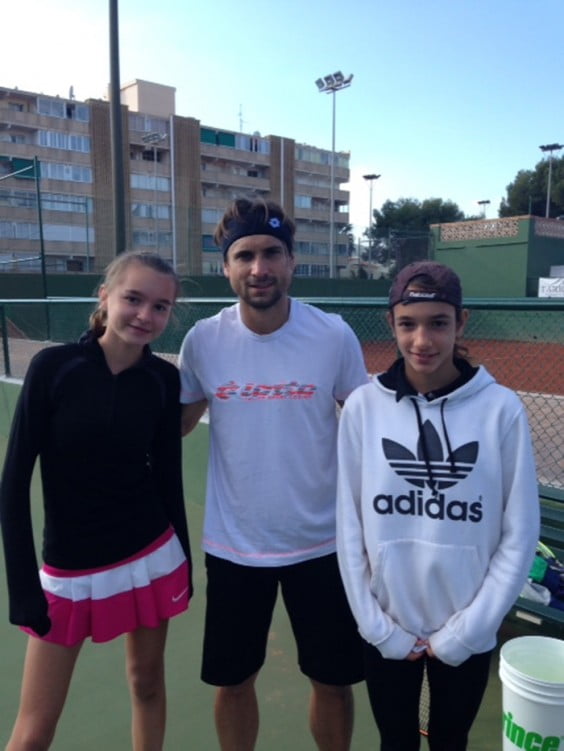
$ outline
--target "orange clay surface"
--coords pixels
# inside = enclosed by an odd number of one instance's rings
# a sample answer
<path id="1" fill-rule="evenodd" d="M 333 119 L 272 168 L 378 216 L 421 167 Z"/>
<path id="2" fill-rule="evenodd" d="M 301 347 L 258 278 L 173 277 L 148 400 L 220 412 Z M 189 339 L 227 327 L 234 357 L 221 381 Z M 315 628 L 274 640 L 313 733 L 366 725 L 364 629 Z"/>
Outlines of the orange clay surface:
<path id="1" fill-rule="evenodd" d="M 498 382 L 514 390 L 550 394 L 564 395 L 564 345 L 557 343 L 545 343 L 513 341 L 475 340 L 464 340 L 463 344 L 467 347 L 471 361 L 475 364 L 483 364 L 492 374 Z M 396 356 L 396 348 L 393 341 L 384 342 L 366 342 L 362 345 L 367 368 L 370 373 L 382 372 L 391 364 Z"/>

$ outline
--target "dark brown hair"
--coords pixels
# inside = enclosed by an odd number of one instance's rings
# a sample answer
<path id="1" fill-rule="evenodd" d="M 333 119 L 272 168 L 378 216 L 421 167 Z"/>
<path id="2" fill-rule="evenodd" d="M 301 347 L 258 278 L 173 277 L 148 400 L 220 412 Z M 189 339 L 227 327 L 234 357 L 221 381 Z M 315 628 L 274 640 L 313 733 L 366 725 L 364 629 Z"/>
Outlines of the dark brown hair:
<path id="1" fill-rule="evenodd" d="M 251 200 L 246 198 L 237 198 L 229 207 L 220 221 L 214 233 L 214 241 L 222 251 L 225 257 L 231 244 L 242 237 L 259 234 L 265 234 L 273 236 L 284 242 L 291 256 L 293 252 L 293 240 L 296 228 L 294 223 L 279 204 L 259 198 Z"/>
<path id="2" fill-rule="evenodd" d="M 436 292 L 440 291 L 438 283 L 434 278 L 426 274 L 418 274 L 411 279 L 405 289 L 420 292 Z M 471 357 L 468 348 L 464 345 L 456 341 L 454 346 L 453 355 L 453 359 L 463 359 L 471 361 Z M 457 324 L 462 323 L 462 307 L 453 305 L 455 312 L 455 319 Z M 393 320 L 393 308 L 391 314 Z M 417 305 L 422 303 L 413 303 Z"/>

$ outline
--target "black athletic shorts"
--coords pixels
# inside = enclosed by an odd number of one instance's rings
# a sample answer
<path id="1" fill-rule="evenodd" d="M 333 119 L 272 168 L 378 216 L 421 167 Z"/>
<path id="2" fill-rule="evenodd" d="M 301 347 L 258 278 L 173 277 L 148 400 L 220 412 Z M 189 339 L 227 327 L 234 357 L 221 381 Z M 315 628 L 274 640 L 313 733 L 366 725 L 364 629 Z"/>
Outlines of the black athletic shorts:
<path id="1" fill-rule="evenodd" d="M 344 686 L 364 680 L 363 643 L 348 605 L 338 569 L 336 554 L 282 567 L 254 567 L 237 564 L 206 553 L 207 582 L 207 603 L 201 678 L 207 683 L 219 686 L 237 685 L 256 673 L 265 661 L 268 635 L 279 584 L 296 641 L 300 669 L 306 676 L 320 683 Z"/>

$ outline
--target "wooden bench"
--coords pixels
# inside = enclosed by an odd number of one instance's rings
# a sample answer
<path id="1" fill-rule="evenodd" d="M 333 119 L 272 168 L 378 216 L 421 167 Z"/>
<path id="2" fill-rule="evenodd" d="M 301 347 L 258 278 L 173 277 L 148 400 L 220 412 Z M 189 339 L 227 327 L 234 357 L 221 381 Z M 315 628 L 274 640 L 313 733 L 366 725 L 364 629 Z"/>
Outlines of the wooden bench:
<path id="1" fill-rule="evenodd" d="M 548 546 L 560 561 L 564 562 L 564 490 L 539 485 L 539 496 L 541 508 L 541 521 L 540 540 Z M 564 629 L 564 610 L 559 609 L 519 597 L 509 614 L 510 617 L 522 621 L 526 621 L 538 627 L 554 630 Z"/>

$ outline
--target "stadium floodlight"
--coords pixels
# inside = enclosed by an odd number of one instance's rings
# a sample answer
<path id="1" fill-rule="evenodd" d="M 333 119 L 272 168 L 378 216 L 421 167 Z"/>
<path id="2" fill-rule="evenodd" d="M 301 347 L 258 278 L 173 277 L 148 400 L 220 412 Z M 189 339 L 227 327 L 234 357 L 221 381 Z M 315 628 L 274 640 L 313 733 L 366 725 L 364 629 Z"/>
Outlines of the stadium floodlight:
<path id="1" fill-rule="evenodd" d="M 337 91 L 350 86 L 353 78 L 353 73 L 346 77 L 345 77 L 341 71 L 336 71 L 335 73 L 327 75 L 322 78 L 317 79 L 315 83 L 320 91 L 327 93 L 334 93 Z"/>
<path id="2" fill-rule="evenodd" d="M 329 277 L 333 279 L 336 275 L 335 251 L 334 242 L 335 233 L 334 222 L 335 201 L 334 192 L 335 188 L 334 184 L 335 180 L 335 131 L 336 115 L 335 94 L 339 91 L 350 86 L 353 78 L 353 73 L 345 77 L 341 71 L 336 72 L 317 79 L 315 83 L 318 89 L 319 93 L 324 93 L 333 94 L 332 111 L 332 140 L 330 182 L 329 232 Z"/>
<path id="3" fill-rule="evenodd" d="M 485 200 L 478 200 L 476 203 L 482 207 L 482 216 L 485 220 L 486 216 L 486 207 L 492 202 L 488 199 L 483 199 Z"/>
<path id="4" fill-rule="evenodd" d="M 555 143 L 539 146 L 542 152 L 549 153 L 549 166 L 548 170 L 547 193 L 546 204 L 545 217 L 549 219 L 550 209 L 551 188 L 552 168 L 553 152 L 558 151 L 564 148 L 564 144 Z"/>

